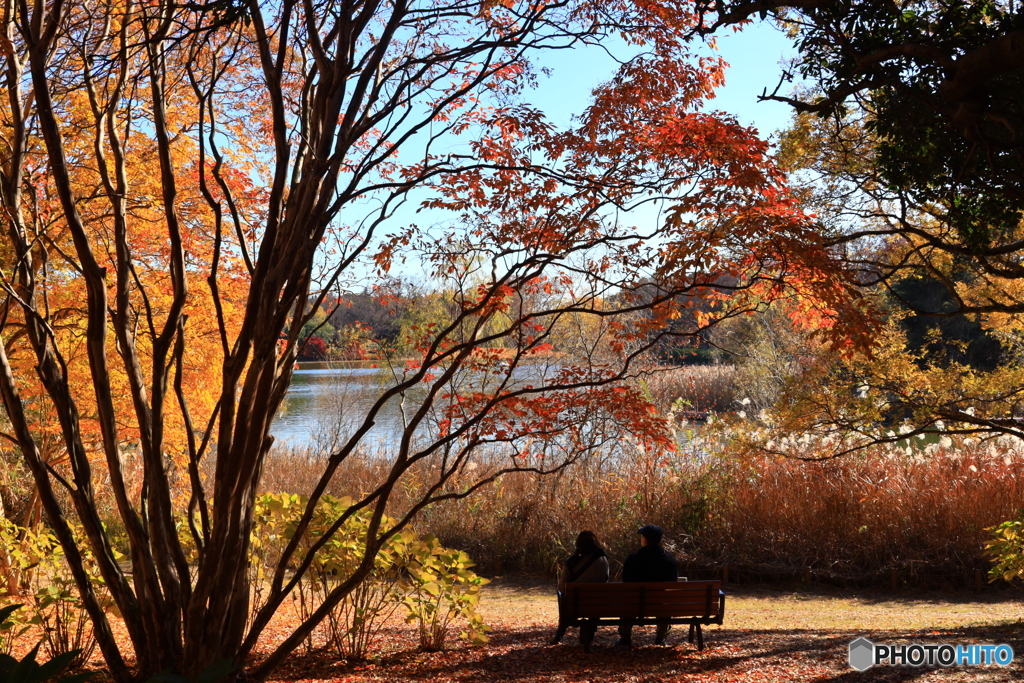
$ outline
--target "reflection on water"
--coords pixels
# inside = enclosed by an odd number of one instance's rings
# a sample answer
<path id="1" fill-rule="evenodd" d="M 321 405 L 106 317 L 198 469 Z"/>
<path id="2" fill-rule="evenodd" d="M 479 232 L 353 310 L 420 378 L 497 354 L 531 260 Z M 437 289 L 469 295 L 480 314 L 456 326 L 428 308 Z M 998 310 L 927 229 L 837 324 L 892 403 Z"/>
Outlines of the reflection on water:
<path id="1" fill-rule="evenodd" d="M 301 363 L 294 372 L 291 386 L 271 428 L 277 446 L 283 448 L 333 450 L 360 426 L 367 412 L 383 393 L 396 380 L 385 370 L 374 368 L 364 362 Z M 375 424 L 361 442 L 371 451 L 386 450 L 397 442 L 403 432 L 402 397 L 395 397 L 385 405 L 376 418 Z M 513 374 L 516 381 L 542 385 L 560 366 L 539 365 L 517 367 Z M 698 430 L 679 433 L 680 445 L 696 449 L 703 453 L 703 447 L 699 445 Z M 403 407 L 410 416 L 418 406 L 416 394 L 421 389 L 412 391 Z M 481 378 L 478 374 L 472 382 L 478 389 Z M 425 423 L 419 430 L 422 434 L 431 428 Z M 496 368 L 496 375 L 505 374 L 502 368 Z M 497 377 L 491 374 L 491 382 Z"/>
<path id="2" fill-rule="evenodd" d="M 279 446 L 297 448 L 320 446 L 330 447 L 330 441 L 350 434 L 361 422 L 366 413 L 386 389 L 387 377 L 381 369 L 369 367 L 367 363 L 354 362 L 322 363 L 301 363 L 294 372 L 292 382 L 282 406 L 273 423 L 271 431 Z M 402 430 L 400 399 L 396 398 L 385 405 L 365 441 L 372 444 L 376 441 L 385 444 Z"/>
<path id="3" fill-rule="evenodd" d="M 278 447 L 302 449 L 309 447 L 331 451 L 346 440 L 360 427 L 367 412 L 396 379 L 388 370 L 371 367 L 370 362 L 320 362 L 300 363 L 284 401 L 270 430 Z M 361 441 L 373 451 L 376 445 L 385 448 L 394 445 L 403 433 L 403 408 L 410 417 L 420 404 L 420 393 L 425 391 L 425 384 L 407 393 L 404 404 L 401 396 L 393 397 L 378 413 L 373 427 Z M 499 364 L 489 372 L 463 374 L 447 390 L 458 392 L 480 390 L 499 381 L 507 381 L 507 365 Z M 523 382 L 542 384 L 561 368 L 556 364 L 533 364 L 516 367 L 509 387 Z M 417 431 L 422 435 L 430 429 L 429 418 Z"/>

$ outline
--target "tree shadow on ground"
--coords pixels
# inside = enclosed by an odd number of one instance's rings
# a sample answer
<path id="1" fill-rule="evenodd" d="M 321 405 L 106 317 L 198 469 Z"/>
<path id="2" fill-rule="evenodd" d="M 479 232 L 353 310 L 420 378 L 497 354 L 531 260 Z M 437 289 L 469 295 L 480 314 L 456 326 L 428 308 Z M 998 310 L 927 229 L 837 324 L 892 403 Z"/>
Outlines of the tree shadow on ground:
<path id="1" fill-rule="evenodd" d="M 1018 602 L 1024 603 L 1024 586 L 1013 585 L 987 586 L 980 592 L 965 588 L 934 589 L 920 590 L 907 589 L 896 591 L 873 588 L 844 588 L 825 586 L 803 587 L 789 587 L 729 584 L 724 588 L 729 597 L 758 599 L 786 597 L 790 596 L 806 600 L 841 598 L 852 600 L 868 605 L 885 603 L 928 604 L 1000 604 Z M 552 578 L 531 576 L 500 576 L 492 579 L 490 584 L 484 591 L 497 589 L 506 594 L 524 597 L 533 597 L 549 595 L 554 603 L 555 582 Z"/>
<path id="2" fill-rule="evenodd" d="M 964 643 L 1009 643 L 1018 652 L 1024 653 L 1021 628 L 980 626 L 968 628 L 880 634 L 795 629 L 741 630 L 706 628 L 706 648 L 702 652 L 686 642 L 686 628 L 675 628 L 669 638 L 669 647 L 653 646 L 653 628 L 637 628 L 631 650 L 615 650 L 615 629 L 600 629 L 590 655 L 583 652 L 573 632 L 559 646 L 547 645 L 552 629 L 533 627 L 493 633 L 490 644 L 481 648 L 460 648 L 440 653 L 400 652 L 371 664 L 335 667 L 317 672 L 292 669 L 297 676 L 277 680 L 323 679 L 353 681 L 368 681 L 477 683 L 487 681 L 533 681 L 629 683 L 663 681 L 817 681 L 835 683 L 934 681 L 1015 681 L 1024 679 L 1023 657 L 1009 667 L 907 667 L 877 666 L 860 673 L 850 668 L 847 661 L 848 643 L 862 635 L 879 642 Z"/>

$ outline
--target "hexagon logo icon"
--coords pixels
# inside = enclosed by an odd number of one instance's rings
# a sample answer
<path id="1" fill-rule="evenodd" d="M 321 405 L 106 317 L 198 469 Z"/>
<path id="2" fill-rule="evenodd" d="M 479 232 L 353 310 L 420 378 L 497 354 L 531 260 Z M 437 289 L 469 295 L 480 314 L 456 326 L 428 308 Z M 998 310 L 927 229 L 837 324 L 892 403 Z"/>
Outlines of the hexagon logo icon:
<path id="1" fill-rule="evenodd" d="M 874 665 L 874 644 L 865 638 L 861 637 L 849 643 L 849 663 L 851 667 L 859 671 L 864 671 Z"/>

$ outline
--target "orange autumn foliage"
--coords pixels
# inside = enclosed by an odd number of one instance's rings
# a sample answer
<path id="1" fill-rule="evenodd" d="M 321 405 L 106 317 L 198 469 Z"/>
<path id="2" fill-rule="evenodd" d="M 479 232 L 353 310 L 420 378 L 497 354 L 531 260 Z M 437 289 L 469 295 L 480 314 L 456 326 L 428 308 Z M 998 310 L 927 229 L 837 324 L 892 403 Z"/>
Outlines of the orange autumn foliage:
<path id="1" fill-rule="evenodd" d="M 370 575 L 377 550 L 436 501 L 469 495 L 509 472 L 556 474 L 624 437 L 653 450 L 673 448 L 668 431 L 636 384 L 660 341 L 693 336 L 779 296 L 820 298 L 804 315 L 818 325 L 866 325 L 847 276 L 806 219 L 755 131 L 701 107 L 722 79 L 720 60 L 696 57 L 688 44 L 690 5 L 680 0 L 608 0 L 382 3 L 153 2 L 19 6 L 5 19 L 11 44 L 2 58 L 15 84 L 0 111 L 9 123 L 4 175 L 3 328 L 0 386 L 13 434 L 63 548 L 112 676 L 121 683 L 171 668 L 195 679 L 209 664 L 229 658 L 263 679 Z M 422 270 L 443 295 L 436 318 L 408 330 L 409 360 L 382 349 L 380 393 L 329 447 L 318 484 L 257 592 L 248 571 L 255 493 L 273 438 L 270 427 L 288 389 L 304 329 L 331 293 L 363 280 L 383 280 L 404 262 Z M 574 125 L 561 129 L 522 101 L 544 51 L 617 38 L 645 50 L 623 62 Z M 361 558 L 263 661 L 250 661 L 255 645 L 323 548 L 356 510 L 368 517 Z M 363 448 L 389 405 L 403 413 L 382 479 L 315 539 L 309 529 L 317 504 L 342 461 Z M 64 488 L 135 651 L 133 672 L 86 575 L 58 488 Z M 130 553 L 131 579 L 114 556 L 98 498 L 109 497 Z M 391 495 L 420 471 L 434 473 L 419 499 L 396 513 Z M 49 469 L 38 449 L 44 433 L 65 450 L 70 467 Z M 127 446 L 140 455 L 142 486 L 132 490 L 122 457 Z M 428 229 L 398 210 L 408 201 L 442 220 Z M 464 488 L 452 489 L 456 474 L 478 472 Z M 213 460 L 207 480 L 199 474 L 203 458 Z"/>

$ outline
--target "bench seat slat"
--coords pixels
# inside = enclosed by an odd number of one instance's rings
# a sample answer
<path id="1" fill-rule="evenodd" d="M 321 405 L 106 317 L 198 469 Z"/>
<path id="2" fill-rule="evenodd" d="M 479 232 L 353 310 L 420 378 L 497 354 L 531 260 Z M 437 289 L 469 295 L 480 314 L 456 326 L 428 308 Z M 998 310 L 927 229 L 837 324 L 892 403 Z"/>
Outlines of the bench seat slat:
<path id="1" fill-rule="evenodd" d="M 595 583 L 572 583 L 567 587 L 582 588 L 589 592 L 620 592 L 624 590 L 637 590 L 642 587 L 650 589 L 670 591 L 696 591 L 703 590 L 709 585 L 713 588 L 720 588 L 721 582 L 717 580 L 707 581 L 665 582 L 635 582 L 627 583 L 617 582 Z"/>
<path id="2" fill-rule="evenodd" d="M 712 617 L 716 616 L 717 610 L 713 610 L 709 613 L 702 608 L 698 610 L 696 609 L 685 610 L 671 609 L 663 609 L 653 606 L 644 611 L 646 616 L 659 616 L 672 617 L 676 616 L 685 617 L 703 617 L 705 616 Z"/>
<path id="3" fill-rule="evenodd" d="M 639 612 L 635 607 L 623 606 L 579 606 L 576 611 L 576 615 L 580 617 L 609 616 L 639 616 Z M 703 608 L 678 609 L 649 605 L 644 612 L 644 616 L 684 616 L 688 617 L 699 616 L 708 616 L 713 617 L 717 615 L 717 606 L 709 612 Z"/>
<path id="4" fill-rule="evenodd" d="M 647 592 L 645 597 L 649 600 L 655 599 L 660 602 L 673 603 L 703 603 L 707 597 L 704 590 L 697 594 L 691 594 Z M 578 599 L 582 602 L 598 603 L 605 602 L 635 602 L 639 600 L 640 593 L 636 592 L 621 594 L 599 594 L 580 592 Z"/>
<path id="5" fill-rule="evenodd" d="M 703 599 L 699 601 L 659 601 L 649 597 L 645 602 L 648 604 L 657 604 L 680 609 L 699 609 L 703 610 L 707 605 L 707 601 Z M 594 606 L 598 607 L 609 606 L 628 606 L 636 608 L 641 604 L 638 600 L 626 600 L 606 601 L 584 600 L 582 599 L 575 603 L 580 606 Z M 715 599 L 713 604 L 718 603 Z"/>
<path id="6" fill-rule="evenodd" d="M 596 619 L 596 623 L 600 626 L 621 625 L 627 621 L 633 625 L 637 626 L 654 625 L 661 621 L 671 624 L 677 625 L 702 624 L 717 624 L 718 622 L 714 620 L 708 621 L 700 617 L 679 616 L 673 617 L 618 617 L 606 615 Z M 586 617 L 581 617 L 581 621 L 587 619 Z"/>
<path id="7" fill-rule="evenodd" d="M 636 611 L 618 610 L 581 610 L 575 616 L 580 619 L 597 618 L 638 618 Z M 694 618 L 701 619 L 715 619 L 717 614 L 704 615 L 703 613 L 697 614 L 692 613 L 682 614 L 675 612 L 652 611 L 646 614 L 644 618 L 676 618 L 689 620 Z"/>
<path id="8" fill-rule="evenodd" d="M 596 609 L 588 610 L 581 609 L 577 613 L 578 618 L 598 618 L 602 617 L 625 618 L 635 617 L 638 612 L 634 609 L 615 609 L 613 608 L 600 610 Z"/>

